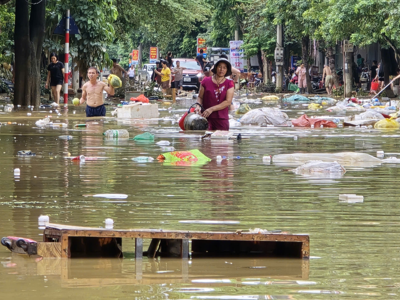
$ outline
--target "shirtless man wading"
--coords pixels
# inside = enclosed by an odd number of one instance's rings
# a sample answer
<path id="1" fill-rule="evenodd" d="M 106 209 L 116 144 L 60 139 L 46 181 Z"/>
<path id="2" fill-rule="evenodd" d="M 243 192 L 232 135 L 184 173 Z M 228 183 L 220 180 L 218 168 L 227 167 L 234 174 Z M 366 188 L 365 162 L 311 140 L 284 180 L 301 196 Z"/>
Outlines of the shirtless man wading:
<path id="1" fill-rule="evenodd" d="M 323 74 L 322 82 L 326 81 L 325 82 L 326 92 L 327 90 L 328 95 L 330 95 L 332 94 L 332 90 L 334 82 L 331 70 L 329 66 L 328 65 L 324 65 Z"/>
<path id="2" fill-rule="evenodd" d="M 105 83 L 97 80 L 98 72 L 96 68 L 90 67 L 88 70 L 88 77 L 90 81 L 84 84 L 82 88 L 82 96 L 80 100 L 80 105 L 87 101 L 86 112 L 86 117 L 105 116 L 106 114 L 106 109 L 104 105 L 103 98 L 103 90 L 107 92 L 110 95 L 114 95 L 115 91 L 113 87 L 109 86 Z"/>

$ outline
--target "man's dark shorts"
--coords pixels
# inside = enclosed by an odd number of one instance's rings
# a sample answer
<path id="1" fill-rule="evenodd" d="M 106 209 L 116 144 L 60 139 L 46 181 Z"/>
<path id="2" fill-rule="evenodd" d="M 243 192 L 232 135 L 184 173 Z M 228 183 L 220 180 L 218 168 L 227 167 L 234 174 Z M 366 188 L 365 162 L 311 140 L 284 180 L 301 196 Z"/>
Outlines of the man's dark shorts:
<path id="1" fill-rule="evenodd" d="M 86 107 L 86 116 L 88 117 L 105 116 L 106 114 L 106 109 L 104 105 L 104 104 L 97 107 L 92 107 L 88 105 Z"/>

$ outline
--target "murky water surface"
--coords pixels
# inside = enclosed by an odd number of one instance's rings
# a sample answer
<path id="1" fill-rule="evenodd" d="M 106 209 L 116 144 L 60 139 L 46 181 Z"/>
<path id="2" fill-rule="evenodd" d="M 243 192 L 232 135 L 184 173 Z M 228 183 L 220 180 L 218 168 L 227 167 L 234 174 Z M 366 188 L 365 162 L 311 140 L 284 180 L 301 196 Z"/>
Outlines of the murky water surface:
<path id="1" fill-rule="evenodd" d="M 185 106 L 174 105 L 172 111 L 161 105 L 161 119 L 153 121 L 104 119 L 86 121 L 83 108 L 71 108 L 59 116 L 53 111 L 53 120 L 68 123 L 67 128 L 35 129 L 35 122 L 49 114 L 49 109 L 42 111 L 4 113 L 0 114 L 0 123 L 17 122 L 0 126 L 0 236 L 16 235 L 41 240 L 36 220 L 40 214 L 49 215 L 52 223 L 99 227 L 109 217 L 114 219 L 116 228 L 145 228 L 206 231 L 263 228 L 310 234 L 311 260 L 267 259 L 194 259 L 188 262 L 177 259 L 143 259 L 141 275 L 134 272 L 138 267 L 132 254 L 121 260 L 114 259 L 36 260 L 9 254 L 5 247 L 0 248 L 0 267 L 1 299 L 150 299 L 399 299 L 400 275 L 398 271 L 400 257 L 399 186 L 400 164 L 346 167 L 347 172 L 340 178 L 307 177 L 289 172 L 294 166 L 263 163 L 262 156 L 296 152 L 319 153 L 350 151 L 367 153 L 375 156 L 378 149 L 390 153 L 400 153 L 400 132 L 357 128 L 332 129 L 260 128 L 254 126 L 232 129 L 236 133 L 242 133 L 243 141 L 200 141 L 201 133 L 180 133 L 175 118 L 183 113 Z M 101 133 L 110 128 L 125 128 L 134 136 L 148 130 L 156 136 L 156 141 L 167 140 L 178 150 L 198 149 L 214 160 L 205 165 L 193 167 L 165 165 L 159 162 L 139 163 L 130 160 L 138 156 L 156 157 L 163 151 L 154 143 L 138 143 L 133 141 L 105 140 Z M 339 202 L 339 194 L 356 194 L 365 196 L 362 203 Z M 94 194 L 128 194 L 126 199 L 96 198 Z M 96 161 L 74 162 L 69 158 L 84 154 L 88 157 L 99 157 Z M 17 157 L 19 150 L 31 150 L 37 156 Z M 300 109 L 288 109 L 289 116 L 297 118 Z M 133 241 L 124 244 L 124 251 L 133 251 Z M 20 178 L 14 178 L 13 168 L 21 168 Z M 214 159 L 218 155 L 229 157 L 219 163 Z M 60 135 L 72 135 L 72 140 L 61 140 Z M 86 122 L 87 128 L 74 127 Z"/>

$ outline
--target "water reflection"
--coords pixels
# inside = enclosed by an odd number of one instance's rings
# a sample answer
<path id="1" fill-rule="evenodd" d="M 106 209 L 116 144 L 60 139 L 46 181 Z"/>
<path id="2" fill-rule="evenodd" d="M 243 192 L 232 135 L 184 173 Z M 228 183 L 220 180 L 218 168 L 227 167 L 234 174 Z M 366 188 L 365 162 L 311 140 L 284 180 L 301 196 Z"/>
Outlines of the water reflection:
<path id="1" fill-rule="evenodd" d="M 0 115 L 0 142 L 0 211 L 1 217 L 0 236 L 15 235 L 41 240 L 36 220 L 40 214 L 50 215 L 51 222 L 98 227 L 109 217 L 114 219 L 116 228 L 160 228 L 180 230 L 224 231 L 247 230 L 251 228 L 280 229 L 296 233 L 310 233 L 310 254 L 320 259 L 311 259 L 307 268 L 292 261 L 216 260 L 194 260 L 183 265 L 181 260 L 142 261 L 142 269 L 131 259 L 108 261 L 84 260 L 38 262 L 34 260 L 11 257 L 4 247 L 0 247 L 0 281 L 6 288 L 1 291 L 4 298 L 63 299 L 70 297 L 113 299 L 117 298 L 150 299 L 320 299 L 334 298 L 363 299 L 398 299 L 399 274 L 396 267 L 400 259 L 399 222 L 398 180 L 400 169 L 398 164 L 380 164 L 346 167 L 347 173 L 342 178 L 306 178 L 287 171 L 294 166 L 263 163 L 262 156 L 275 154 L 359 152 L 375 156 L 378 150 L 398 157 L 400 143 L 398 131 L 388 132 L 356 128 L 320 129 L 239 127 L 232 130 L 245 138 L 241 141 L 201 141 L 201 132 L 184 133 L 171 121 L 179 112 L 161 111 L 160 119 L 119 121 L 113 118 L 88 121 L 79 107 L 76 114 L 53 115 L 53 121 L 68 123 L 68 127 L 35 129 L 35 122 L 49 114 L 49 110 L 33 113 L 30 117 L 18 112 Z M 213 160 L 205 165 L 196 167 L 167 166 L 155 161 L 145 164 L 132 163 L 131 157 L 144 156 L 158 157 L 162 150 L 154 143 L 138 143 L 134 141 L 104 140 L 102 134 L 106 129 L 126 128 L 132 137 L 145 131 L 153 133 L 157 141 L 167 139 L 176 150 L 198 149 Z M 339 194 L 355 194 L 364 196 L 364 203 L 339 202 Z M 72 162 L 70 158 L 80 155 L 105 158 L 80 164 Z M 97 194 L 126 194 L 126 199 L 120 200 L 92 197 Z M 32 157 L 17 157 L 19 150 L 30 150 L 37 154 Z M 291 108 L 286 113 L 296 118 L 298 110 Z M 73 140 L 60 140 L 59 135 L 72 135 Z M 13 170 L 20 167 L 21 175 L 16 180 Z M 219 163 L 214 159 L 219 155 L 228 157 Z M 75 128 L 76 124 L 87 123 L 87 128 Z"/>

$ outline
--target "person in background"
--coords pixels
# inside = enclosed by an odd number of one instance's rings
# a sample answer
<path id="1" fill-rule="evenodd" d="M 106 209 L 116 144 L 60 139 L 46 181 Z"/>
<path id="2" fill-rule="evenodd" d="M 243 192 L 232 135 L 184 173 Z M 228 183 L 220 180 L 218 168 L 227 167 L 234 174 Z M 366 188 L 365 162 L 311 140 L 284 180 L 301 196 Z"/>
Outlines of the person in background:
<path id="1" fill-rule="evenodd" d="M 324 82 L 326 90 L 329 96 L 330 95 L 332 94 L 332 90 L 334 82 L 331 70 L 329 66 L 328 65 L 324 65 L 323 73 L 322 82 Z"/>
<path id="2" fill-rule="evenodd" d="M 172 52 L 169 51 L 167 54 L 166 59 L 168 66 L 168 68 L 174 67 L 173 61 L 172 60 L 172 56 L 173 58 Z"/>
<path id="3" fill-rule="evenodd" d="M 306 79 L 307 73 L 307 71 L 303 63 L 297 68 L 296 72 L 295 72 L 298 77 L 298 86 L 300 89 L 300 93 L 304 93 L 307 87 Z"/>
<path id="4" fill-rule="evenodd" d="M 362 58 L 361 54 L 358 54 L 357 57 L 357 66 L 360 73 L 361 73 L 362 69 L 364 66 L 364 58 Z"/>
<path id="5" fill-rule="evenodd" d="M 168 87 L 169 88 L 171 88 L 171 82 L 172 80 L 171 71 L 168 67 L 168 65 L 167 61 L 163 60 L 161 61 L 162 69 L 161 71 L 155 70 L 155 72 L 156 74 L 161 76 L 161 87 L 164 95 L 166 95 Z"/>
<path id="6" fill-rule="evenodd" d="M 200 66 L 202 71 L 204 70 L 204 64 L 208 62 L 205 58 L 204 60 L 204 54 L 203 56 L 204 52 L 203 49 L 200 49 L 200 53 L 196 56 L 196 60 Z"/>
<path id="7" fill-rule="evenodd" d="M 132 85 L 134 84 L 135 78 L 135 65 L 133 64 L 132 63 L 128 71 L 129 79 L 129 84 Z"/>
<path id="8" fill-rule="evenodd" d="M 375 60 L 373 60 L 373 63 L 371 67 L 370 76 L 371 80 L 375 79 L 377 72 L 377 61 Z"/>
<path id="9" fill-rule="evenodd" d="M 90 67 L 88 70 L 88 74 L 89 82 L 85 83 L 82 88 L 82 96 L 79 104 L 83 104 L 87 100 L 86 113 L 86 117 L 105 116 L 106 114 L 106 109 L 104 105 L 103 98 L 103 90 L 107 92 L 110 96 L 114 95 L 115 91 L 111 85 L 107 86 L 107 84 L 101 81 L 97 80 L 99 74 L 98 70 L 94 67 Z"/>
<path id="10" fill-rule="evenodd" d="M 176 66 L 173 71 L 173 72 L 175 75 L 175 87 L 178 91 L 179 89 L 178 94 L 179 94 L 182 92 L 183 88 L 183 70 L 187 69 L 185 68 L 180 66 L 180 61 L 176 61 Z"/>
<path id="11" fill-rule="evenodd" d="M 50 58 L 51 62 L 48 67 L 47 70 L 48 70 L 48 74 L 46 83 L 45 88 L 47 89 L 50 83 L 52 93 L 54 100 L 55 103 L 59 104 L 60 96 L 60 92 L 63 84 L 64 78 L 64 71 L 65 73 L 64 65 L 62 62 L 58 61 L 58 57 L 55 53 L 51 53 Z"/>
<path id="12" fill-rule="evenodd" d="M 382 89 L 384 86 L 384 75 L 383 66 L 382 62 L 378 64 L 377 69 L 376 68 L 377 73 L 375 77 L 375 80 L 378 80 L 379 84 L 379 89 L 378 91 Z"/>
<path id="13" fill-rule="evenodd" d="M 229 130 L 229 106 L 231 105 L 234 93 L 234 83 L 232 80 L 225 78 L 232 74 L 231 65 L 227 59 L 222 58 L 217 61 L 212 71 L 215 74 L 211 77 L 206 77 L 202 80 L 197 100 L 198 104 L 203 105 L 204 111 L 201 113 L 201 107 L 198 105 L 196 108 L 196 112 L 200 113 L 209 121 L 209 130 Z"/>

